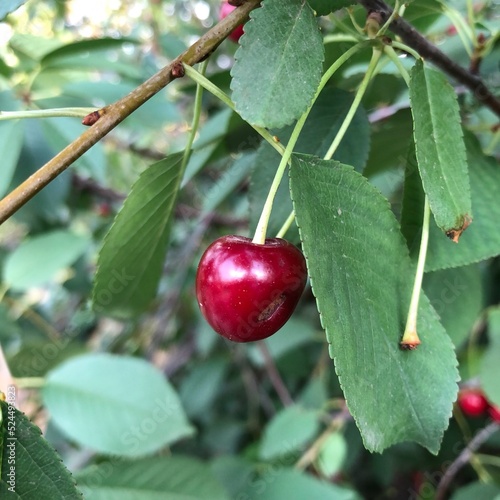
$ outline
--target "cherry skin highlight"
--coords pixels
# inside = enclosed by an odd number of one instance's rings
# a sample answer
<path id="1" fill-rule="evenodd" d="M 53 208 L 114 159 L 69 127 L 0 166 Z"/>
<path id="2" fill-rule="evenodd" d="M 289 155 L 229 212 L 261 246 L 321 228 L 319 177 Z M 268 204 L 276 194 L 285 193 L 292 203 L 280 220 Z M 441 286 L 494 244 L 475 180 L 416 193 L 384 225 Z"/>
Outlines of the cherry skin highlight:
<path id="1" fill-rule="evenodd" d="M 224 19 L 230 13 L 236 8 L 225 1 L 223 1 L 220 8 L 219 17 L 220 20 Z M 237 44 L 244 32 L 243 25 L 239 25 L 232 31 L 228 38 Z"/>
<path id="2" fill-rule="evenodd" d="M 466 416 L 473 417 L 479 417 L 485 414 L 489 406 L 488 402 L 484 395 L 480 391 L 472 389 L 460 391 L 458 398 L 458 404 L 462 411 Z"/>
<path id="3" fill-rule="evenodd" d="M 199 263 L 196 279 L 196 294 L 200 309 L 206 320 L 217 333 L 231 341 L 246 342 L 264 339 L 278 331 L 287 321 L 295 309 L 306 284 L 307 274 L 305 259 L 299 249 L 283 239 L 267 239 L 264 245 L 252 243 L 251 239 L 240 236 L 230 235 L 219 238 L 208 247 Z"/>

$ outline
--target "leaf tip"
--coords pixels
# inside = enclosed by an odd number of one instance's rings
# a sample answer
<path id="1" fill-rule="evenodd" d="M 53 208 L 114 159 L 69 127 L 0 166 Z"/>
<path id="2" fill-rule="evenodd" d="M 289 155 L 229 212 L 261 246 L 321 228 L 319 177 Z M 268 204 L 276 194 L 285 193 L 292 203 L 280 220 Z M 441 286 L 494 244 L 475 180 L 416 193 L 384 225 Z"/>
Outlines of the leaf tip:
<path id="1" fill-rule="evenodd" d="M 467 228 L 472 222 L 472 218 L 469 214 L 465 214 L 461 219 L 461 221 L 457 224 L 457 228 L 453 228 L 447 231 L 446 232 L 446 236 L 451 239 L 454 243 L 458 243 L 459 239 L 461 235 Z"/>

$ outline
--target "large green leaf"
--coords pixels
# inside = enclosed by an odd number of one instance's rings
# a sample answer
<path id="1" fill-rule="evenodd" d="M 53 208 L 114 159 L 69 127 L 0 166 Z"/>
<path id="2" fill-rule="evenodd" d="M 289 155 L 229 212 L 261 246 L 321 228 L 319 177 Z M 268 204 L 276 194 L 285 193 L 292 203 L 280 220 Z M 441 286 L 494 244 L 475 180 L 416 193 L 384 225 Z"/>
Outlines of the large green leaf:
<path id="1" fill-rule="evenodd" d="M 46 284 L 55 278 L 57 273 L 70 265 L 83 254 L 90 244 L 87 237 L 65 230 L 57 230 L 27 239 L 6 258 L 4 266 L 4 283 L 13 289 L 23 291 L 33 287 Z"/>
<path id="2" fill-rule="evenodd" d="M 138 179 L 117 216 L 113 225 L 105 238 L 99 257 L 93 292 L 93 306 L 96 311 L 120 317 L 130 317 L 143 312 L 155 296 L 161 275 L 169 238 L 171 218 L 182 175 L 181 169 L 182 153 L 177 153 L 151 166 Z"/>
<path id="3" fill-rule="evenodd" d="M 332 87 L 327 87 L 322 91 L 311 110 L 294 149 L 297 152 L 306 153 L 320 157 L 325 155 L 338 132 L 353 101 L 353 95 L 343 90 Z M 251 221 L 250 230 L 254 231 L 281 157 L 267 142 L 263 142 L 257 151 L 249 192 Z M 370 128 L 367 115 L 363 108 L 359 107 L 336 152 L 334 158 L 340 162 L 352 165 L 358 170 L 362 170 L 367 160 L 370 147 Z M 292 207 L 289 191 L 288 181 L 285 177 L 281 183 L 275 201 L 268 228 L 269 234 L 275 235 L 279 230 L 291 211 Z M 282 142 L 286 144 L 293 130 L 292 125 L 276 132 Z"/>
<path id="4" fill-rule="evenodd" d="M 316 14 L 321 16 L 326 15 L 336 10 L 338 10 L 344 7 L 352 5 L 357 2 L 354 0 L 308 0 L 310 5 L 316 13 Z"/>
<path id="5" fill-rule="evenodd" d="M 317 413 L 295 405 L 284 409 L 280 412 L 269 422 L 264 431 L 260 449 L 260 457 L 266 460 L 282 457 L 299 450 L 319 432 L 319 422 Z"/>
<path id="6" fill-rule="evenodd" d="M 437 225 L 451 237 L 457 239 L 471 221 L 471 199 L 465 149 L 463 141 L 459 110 L 455 92 L 442 73 L 426 67 L 418 60 L 411 72 L 410 96 L 414 125 L 414 136 L 418 165 L 424 188 Z"/>
<path id="7" fill-rule="evenodd" d="M 436 454 L 449 419 L 456 394 L 458 376 L 453 345 L 440 324 L 437 316 L 423 292 L 420 300 L 418 330 L 422 343 L 416 351 L 400 351 L 399 344 L 405 325 L 414 277 L 414 267 L 410 259 L 397 222 L 387 202 L 374 187 L 351 167 L 332 161 L 319 161 L 307 156 L 297 156 L 292 159 L 291 190 L 312 286 L 337 372 L 349 408 L 359 428 L 366 447 L 370 450 L 379 452 L 391 445 L 403 441 L 416 441 Z"/>
<path id="8" fill-rule="evenodd" d="M 176 392 L 161 373 L 144 360 L 107 354 L 89 354 L 72 359 L 61 365 L 48 374 L 43 390 L 43 400 L 54 422 L 68 436 L 80 444 L 104 453 L 128 456 L 137 456 L 154 452 L 193 433 L 193 429 L 188 423 Z"/>
<path id="9" fill-rule="evenodd" d="M 87 56 L 93 52 L 99 52 L 116 48 L 121 48 L 125 44 L 139 44 L 138 40 L 134 38 L 121 38 L 103 37 L 101 38 L 94 38 L 85 40 L 81 40 L 60 46 L 45 54 L 41 60 L 41 64 L 45 66 L 61 58 L 72 57 L 83 54 L 83 55 Z"/>
<path id="10" fill-rule="evenodd" d="M 0 425 L 0 445 L 3 441 L 0 452 L 3 458 L 0 462 L 0 499 L 5 500 L 30 500 L 49 499 L 82 500 L 82 495 L 76 488 L 75 483 L 71 475 L 62 463 L 61 458 L 42 436 L 40 429 L 30 422 L 24 414 L 0 399 L 0 411 L 3 417 L 3 425 Z"/>
<path id="11" fill-rule="evenodd" d="M 440 317 L 442 324 L 456 347 L 460 347 L 469 334 L 483 308 L 483 288 L 480 270 L 476 264 L 464 267 L 437 271 L 425 274 L 423 287 L 432 305 Z"/>
<path id="12" fill-rule="evenodd" d="M 245 34 L 240 41 L 240 47 L 236 54 L 236 60 L 231 73 L 233 78 L 231 85 L 236 109 L 245 120 L 255 125 L 272 128 L 280 128 L 299 118 L 310 104 L 320 81 L 324 54 L 322 39 L 313 11 L 305 0 L 264 0 L 261 8 L 255 10 L 250 14 L 251 20 L 245 24 Z"/>
<path id="13" fill-rule="evenodd" d="M 496 308 L 489 311 L 488 320 L 488 328 L 489 345 L 483 357 L 480 369 L 480 373 L 481 385 L 490 401 L 500 407 L 500 387 L 499 383 L 500 379 L 500 308 Z"/>
<path id="14" fill-rule="evenodd" d="M 42 121 L 41 125 L 46 141 L 55 151 L 59 151 L 63 149 L 80 135 L 84 132 L 84 127 L 78 119 L 60 117 L 58 118 L 50 118 Z M 73 166 L 78 169 L 86 175 L 91 177 L 97 181 L 104 184 L 107 182 L 106 169 L 106 162 L 102 143 L 98 143 L 73 163 Z"/>
<path id="15" fill-rule="evenodd" d="M 2 162 L 0 180 L 0 196 L 3 196 L 7 191 L 12 179 L 21 151 L 24 136 L 22 123 L 18 120 L 10 120 L 0 123 L 0 150 L 2 153 Z"/>
<path id="16" fill-rule="evenodd" d="M 241 491 L 235 498 L 249 500 L 324 500 L 328 499 L 341 500 L 358 500 L 359 497 L 356 492 L 318 479 L 293 469 L 281 468 L 277 468 L 273 466 L 272 470 L 263 470 L 260 476 L 253 480 L 248 482 L 246 488 Z"/>
<path id="17" fill-rule="evenodd" d="M 114 461 L 88 467 L 77 475 L 77 481 L 86 498 L 96 500 L 227 500 L 227 494 L 211 472 L 209 466 L 193 458 L 174 456 L 149 458 L 131 462 Z"/>
<path id="18" fill-rule="evenodd" d="M 484 155 L 476 138 L 470 134 L 465 134 L 468 162 L 471 166 L 470 171 L 470 182 L 474 222 L 461 237 L 458 245 L 444 236 L 433 221 L 431 221 L 429 244 L 426 265 L 426 272 L 453 267 L 459 267 L 484 260 L 500 254 L 500 231 L 498 231 L 498 220 L 500 220 L 500 204 L 498 196 L 498 192 L 500 185 L 500 171 L 497 161 L 492 157 Z M 418 249 L 418 239 L 422 222 L 423 204 L 423 195 L 418 175 L 407 175 L 403 207 L 402 226 L 412 252 L 416 256 Z"/>

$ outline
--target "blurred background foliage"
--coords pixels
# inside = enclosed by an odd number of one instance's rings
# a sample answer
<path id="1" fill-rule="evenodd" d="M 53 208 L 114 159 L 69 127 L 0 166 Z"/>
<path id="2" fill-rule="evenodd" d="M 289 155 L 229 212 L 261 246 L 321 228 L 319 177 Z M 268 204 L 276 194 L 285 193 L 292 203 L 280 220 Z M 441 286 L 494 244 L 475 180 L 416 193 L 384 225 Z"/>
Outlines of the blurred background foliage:
<path id="1" fill-rule="evenodd" d="M 194 498 L 290 498 L 290 491 L 307 494 L 301 498 L 418 498 L 431 498 L 444 471 L 486 419 L 468 421 L 459 413 L 452 419 L 439 455 L 434 457 L 414 443 L 395 446 L 379 456 L 367 453 L 345 407 L 310 290 L 305 294 L 292 320 L 262 348 L 255 345 L 229 345 L 214 334 L 199 314 L 193 288 L 197 262 L 206 245 L 221 234 L 249 234 L 259 214 L 276 161 L 249 126 L 210 95 L 204 93 L 202 124 L 184 179 L 158 297 L 148 312 L 132 322 L 97 316 L 88 305 L 98 249 L 132 184 L 148 165 L 184 147 L 191 118 L 195 86 L 188 80 L 177 80 L 131 116 L 0 228 L 0 267 L 1 271 L 0 340 L 13 375 L 21 381 L 50 374 L 42 400 L 59 418 L 51 419 L 38 392 L 27 392 L 23 408 L 56 447 L 84 490 L 104 499 L 101 487 L 130 487 L 143 499 L 147 488 L 180 493 L 172 477 L 192 486 Z M 100 107 L 119 99 L 174 58 L 217 21 L 219 2 L 202 0 L 115 0 L 99 1 L 30 1 L 0 22 L 0 110 L 5 111 L 67 107 Z M 109 457 L 109 453 L 128 456 L 127 450 L 107 450 L 84 424 L 71 429 L 60 403 L 51 391 L 59 378 L 76 377 L 82 368 L 60 364 L 78 355 L 93 352 L 145 359 L 169 380 L 169 386 L 151 390 L 153 375 L 125 366 L 118 379 L 110 366 L 84 368 L 87 385 L 98 395 L 103 380 L 108 379 L 112 395 L 130 389 L 135 379 L 151 402 L 163 391 L 171 391 L 183 417 L 178 434 L 132 456 L 156 452 L 156 457 L 126 462 Z M 356 118 L 358 123 L 344 141 L 345 154 L 390 200 L 399 215 L 406 158 L 412 127 L 407 89 L 391 62 L 377 72 Z M 442 292 L 453 283 L 452 270 L 431 274 L 424 286 L 443 317 L 452 323 L 464 380 L 474 382 L 480 370 L 486 335 L 482 311 L 498 300 L 498 259 L 467 268 L 475 287 L 447 303 Z M 1 176 L 0 195 L 7 193 L 85 130 L 75 117 L 0 121 Z M 435 0 L 418 0 L 409 4 L 406 16 L 451 58 L 465 65 L 469 59 L 460 24 Z M 458 88 L 466 128 L 474 132 L 483 146 L 498 156 L 497 118 Z M 498 459 L 500 436 L 488 441 L 488 453 L 463 469 L 459 482 L 465 484 L 483 478 L 494 483 L 473 485 L 500 494 Z M 355 55 L 332 82 L 339 114 L 345 112 L 366 68 L 368 53 Z M 228 92 L 236 45 L 226 40 L 211 58 L 207 72 L 212 81 Z M 476 28 L 489 37 L 498 35 L 499 2 L 474 2 L 478 21 Z M 496 42 L 480 67 L 487 84 L 498 92 L 500 43 Z M 345 11 L 319 19 L 324 35 L 349 32 L 354 27 Z M 327 44 L 325 66 L 346 49 L 341 43 Z M 456 0 L 447 4 L 466 19 L 468 2 Z M 274 223 L 288 211 L 285 186 Z M 363 25 L 365 13 L 358 7 L 352 17 Z M 298 239 L 292 228 L 289 239 Z"/>

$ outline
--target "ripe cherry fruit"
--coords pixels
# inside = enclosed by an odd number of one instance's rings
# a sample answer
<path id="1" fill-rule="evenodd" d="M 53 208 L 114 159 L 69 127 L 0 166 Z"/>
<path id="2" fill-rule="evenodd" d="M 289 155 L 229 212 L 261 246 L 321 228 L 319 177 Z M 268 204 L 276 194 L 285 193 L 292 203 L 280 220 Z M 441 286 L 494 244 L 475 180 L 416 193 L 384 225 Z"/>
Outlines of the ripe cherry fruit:
<path id="1" fill-rule="evenodd" d="M 220 9 L 219 16 L 220 21 L 229 15 L 228 14 L 232 12 L 236 7 L 231 5 L 226 1 L 223 1 Z M 232 31 L 228 38 L 237 43 L 244 32 L 243 25 L 239 25 Z"/>
<path id="2" fill-rule="evenodd" d="M 478 417 L 484 415 L 489 407 L 489 403 L 481 391 L 476 389 L 468 389 L 460 391 L 458 398 L 458 404 L 461 409 L 466 416 L 473 417 Z"/>
<path id="3" fill-rule="evenodd" d="M 196 279 L 196 295 L 202 314 L 215 331 L 225 338 L 237 342 L 246 342 L 264 339 L 278 331 L 288 320 L 296 307 L 305 286 L 307 277 L 306 263 L 304 257 L 298 248 L 283 239 L 266 239 L 265 244 L 257 244 L 245 237 L 230 235 L 219 238 L 210 245 L 203 255 L 199 264 Z"/>

